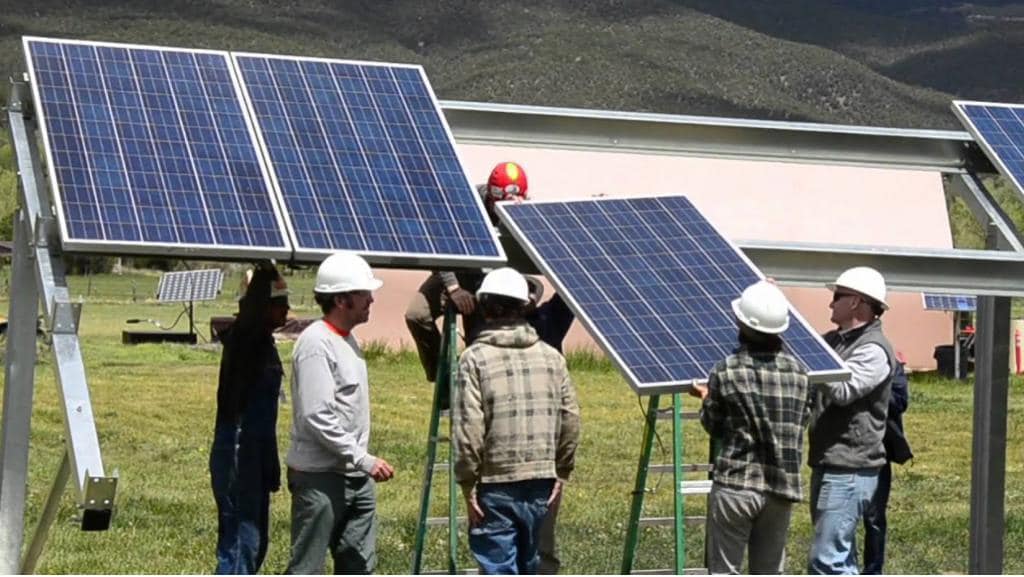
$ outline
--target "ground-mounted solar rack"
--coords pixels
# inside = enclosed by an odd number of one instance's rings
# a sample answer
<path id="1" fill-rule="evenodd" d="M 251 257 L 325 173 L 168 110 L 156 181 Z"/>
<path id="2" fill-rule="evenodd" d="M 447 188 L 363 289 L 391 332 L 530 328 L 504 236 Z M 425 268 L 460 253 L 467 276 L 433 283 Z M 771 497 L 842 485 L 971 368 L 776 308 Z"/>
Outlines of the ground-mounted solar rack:
<path id="1" fill-rule="evenodd" d="M 953 319 L 952 339 L 953 357 L 953 372 L 954 378 L 961 379 L 961 366 L 964 361 L 963 356 L 973 344 L 973 335 L 968 335 L 968 340 L 964 342 L 962 332 L 965 319 L 969 319 L 969 314 L 977 310 L 977 297 L 972 295 L 950 295 L 926 293 L 922 293 L 922 302 L 925 310 L 951 312 Z M 966 374 L 966 369 L 962 372 Z"/>
<path id="2" fill-rule="evenodd" d="M 951 177 L 947 185 L 961 196 L 989 233 L 986 251 L 931 250 L 749 241 L 736 242 L 743 252 L 763 270 L 783 283 L 820 286 L 847 267 L 866 263 L 883 271 L 892 287 L 898 290 L 981 294 L 977 321 L 979 366 L 976 375 L 969 570 L 974 573 L 1000 573 L 1003 553 L 1005 453 L 1006 408 L 1009 296 L 1024 296 L 1024 247 L 1015 228 L 985 188 L 977 174 L 993 172 L 993 163 L 966 132 L 915 130 L 534 107 L 485 103 L 441 102 L 442 110 L 459 144 L 503 144 L 539 148 L 564 148 L 601 153 L 674 154 L 704 157 L 853 165 L 937 171 Z M 80 359 L 62 271 L 49 266 L 62 249 L 56 220 L 52 214 L 35 139 L 37 126 L 28 87 L 22 82 L 13 83 L 8 116 L 19 169 L 24 206 L 15 231 L 23 239 L 12 263 L 12 285 L 11 330 L 8 340 L 0 478 L 0 570 L 16 573 L 23 536 L 27 443 L 32 400 L 32 362 L 35 354 L 34 333 L 15 327 L 35 326 L 36 296 L 57 339 L 54 350 L 69 353 L 56 369 L 66 415 L 68 406 L 84 406 L 81 417 L 65 424 L 75 432 L 67 437 L 69 459 L 58 473 L 52 497 L 73 473 L 78 482 L 83 470 L 73 462 L 101 462 L 93 424 Z M 56 500 L 48 498 L 39 529 L 56 515 Z M 25 559 L 38 553 L 39 530 Z M 73 397 L 81 384 L 86 396 Z M 389 265 L 384 258 L 374 264 Z M 83 506 L 81 489 L 76 496 Z"/>
<path id="3" fill-rule="evenodd" d="M 376 266 L 437 267 L 496 266 L 506 261 L 478 194 L 467 179 L 447 125 L 421 67 L 253 55 L 230 56 L 227 52 L 26 37 L 27 81 L 12 84 L 9 123 L 19 168 L 23 209 L 16 222 L 16 253 L 12 268 L 12 294 L 0 456 L 0 572 L 31 571 L 36 565 L 66 483 L 72 482 L 83 514 L 82 529 L 107 529 L 113 512 L 117 477 L 105 475 L 77 334 L 77 316 L 69 298 L 61 258 L 63 252 L 222 260 L 278 259 L 295 263 L 314 263 L 335 249 L 354 249 Z M 391 246 L 352 246 L 331 242 L 317 245 L 300 236 L 302 197 L 297 205 L 281 190 L 285 166 L 274 164 L 273 117 L 261 112 L 258 105 L 296 93 L 278 89 L 270 99 L 256 100 L 254 84 L 246 84 L 244 61 L 288 62 L 356 73 L 356 93 L 373 101 L 356 127 L 360 153 L 344 157 L 383 174 L 401 174 L 403 188 L 390 181 L 360 188 L 346 182 L 356 218 L 382 214 L 375 224 L 389 228 Z M 66 430 L 67 451 L 24 560 L 19 556 L 24 536 L 25 487 L 35 347 L 22 328 L 34 324 L 39 301 L 53 334 L 53 349 Z M 288 114 L 306 114 L 303 103 L 287 101 Z M 299 168 L 311 175 L 323 164 L 303 160 Z M 398 169 L 370 165 L 370 160 L 388 157 Z M 301 78 L 307 87 L 319 77 L 307 74 Z M 393 123 L 415 132 L 390 132 Z M 316 149 L 316 143 L 302 142 L 301 149 Z M 311 194 L 325 194 L 332 189 L 319 187 Z M 324 132 L 320 142 L 338 133 Z"/>

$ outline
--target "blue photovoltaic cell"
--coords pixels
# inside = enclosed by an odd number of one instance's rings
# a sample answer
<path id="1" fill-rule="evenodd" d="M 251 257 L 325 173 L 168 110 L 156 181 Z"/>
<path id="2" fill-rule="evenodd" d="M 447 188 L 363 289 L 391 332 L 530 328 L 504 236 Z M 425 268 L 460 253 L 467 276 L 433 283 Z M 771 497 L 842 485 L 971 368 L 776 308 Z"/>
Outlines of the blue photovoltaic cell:
<path id="1" fill-rule="evenodd" d="M 573 305 L 596 339 L 601 340 L 634 378 L 636 389 L 665 387 L 695 380 L 704 381 L 713 365 L 730 354 L 737 344 L 737 328 L 730 304 L 746 287 L 761 278 L 756 271 L 684 196 L 652 198 L 614 199 L 567 202 L 534 202 L 499 205 L 499 214 L 524 246 L 532 247 L 540 267 Z M 798 316 L 794 315 L 784 338 L 788 348 L 814 373 L 845 373 L 846 368 Z"/>
<path id="2" fill-rule="evenodd" d="M 25 47 L 52 172 L 66 246 L 81 242 L 95 246 L 178 245 L 208 247 L 287 248 L 283 227 L 275 212 L 267 178 L 261 167 L 257 145 L 245 117 L 243 102 L 232 78 L 228 54 L 68 41 L 25 38 Z"/>
<path id="3" fill-rule="evenodd" d="M 952 311 L 975 311 L 977 307 L 976 296 L 960 295 L 946 295 L 923 293 L 924 303 L 924 309 L 929 310 Z"/>
<path id="4" fill-rule="evenodd" d="M 954 101 L 953 106 L 954 110 L 993 163 L 1003 175 L 1010 179 L 1020 193 L 1024 195 L 1024 105 Z"/>
<path id="5" fill-rule="evenodd" d="M 235 54 L 235 59 L 285 205 L 285 217 L 294 229 L 297 250 L 355 250 L 372 258 L 373 253 L 390 253 L 476 257 L 499 262 L 505 260 L 474 188 L 470 185 L 457 155 L 449 131 L 420 66 L 411 66 Z"/>

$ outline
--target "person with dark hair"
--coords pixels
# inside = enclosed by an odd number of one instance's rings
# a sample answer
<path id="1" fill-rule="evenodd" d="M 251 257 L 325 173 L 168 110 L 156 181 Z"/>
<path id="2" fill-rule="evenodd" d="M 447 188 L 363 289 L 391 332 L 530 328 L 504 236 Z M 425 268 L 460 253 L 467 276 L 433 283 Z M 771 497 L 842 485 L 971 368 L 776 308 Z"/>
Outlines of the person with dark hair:
<path id="1" fill-rule="evenodd" d="M 822 336 L 850 368 L 851 376 L 846 381 L 821 383 L 815 387 L 809 429 L 808 463 L 812 470 L 810 508 L 814 531 L 808 562 L 808 572 L 814 574 L 854 574 L 858 572 L 856 534 L 857 527 L 875 495 L 880 471 L 886 462 L 886 450 L 883 442 L 893 378 L 897 364 L 892 346 L 884 334 L 880 317 L 887 309 L 885 279 L 877 270 L 869 267 L 854 267 L 843 272 L 834 283 L 827 285 L 833 292 L 831 320 L 838 328 Z"/>
<path id="2" fill-rule="evenodd" d="M 363 258 L 353 253 L 339 251 L 325 259 L 318 270 L 313 293 L 325 316 L 306 328 L 298 338 L 293 351 L 293 418 L 290 447 L 287 456 L 289 490 L 292 495 L 291 555 L 286 574 L 310 574 L 323 572 L 327 553 L 331 552 L 335 574 L 349 573 L 368 574 L 373 572 L 377 561 L 376 547 L 377 527 L 375 482 L 385 482 L 393 477 L 394 469 L 386 460 L 369 453 L 370 421 L 369 384 L 366 362 L 351 329 L 368 321 L 374 292 L 382 285 Z"/>
<path id="3" fill-rule="evenodd" d="M 223 349 L 218 382 L 216 420 L 209 464 L 212 487 L 218 510 L 217 574 L 254 574 L 259 571 L 268 550 L 270 493 L 280 489 L 280 465 L 277 446 L 276 425 L 283 370 L 272 334 L 274 330 L 284 324 L 289 309 L 287 285 L 272 264 L 266 263 L 257 267 L 239 304 L 239 312 L 234 323 L 221 334 Z"/>
<path id="4" fill-rule="evenodd" d="M 800 477 L 803 434 L 810 413 L 808 376 L 801 363 L 783 349 L 782 334 L 789 326 L 789 304 L 782 292 L 772 283 L 761 281 L 748 287 L 732 304 L 738 327 L 739 346 L 734 353 L 714 366 L 705 385 L 694 385 L 689 393 L 702 399 L 700 417 L 704 429 L 720 443 L 721 449 L 714 462 L 712 491 L 709 497 L 707 558 L 709 573 L 740 573 L 745 553 L 749 550 L 749 568 L 751 574 L 778 574 L 784 572 L 786 543 L 793 506 L 802 499 Z"/>
<path id="5" fill-rule="evenodd" d="M 902 415 L 907 410 L 909 403 L 909 382 L 900 353 L 896 353 L 897 357 L 897 367 L 892 379 L 892 387 L 883 442 L 886 453 L 886 461 L 879 473 L 878 486 L 863 519 L 864 529 L 864 574 L 883 574 L 887 534 L 887 522 L 886 513 L 892 484 L 892 463 L 903 464 L 914 457 L 904 432 Z"/>
<path id="6" fill-rule="evenodd" d="M 539 566 L 538 538 L 550 505 L 556 501 L 573 468 L 579 437 L 579 408 L 563 355 L 542 341 L 525 319 L 530 293 L 525 278 L 512 268 L 500 268 L 488 273 L 476 295 L 486 323 L 478 338 L 463 352 L 459 362 L 456 396 L 453 400 L 453 437 L 455 452 L 455 475 L 466 499 L 470 528 L 469 544 L 483 574 L 536 574 Z"/>

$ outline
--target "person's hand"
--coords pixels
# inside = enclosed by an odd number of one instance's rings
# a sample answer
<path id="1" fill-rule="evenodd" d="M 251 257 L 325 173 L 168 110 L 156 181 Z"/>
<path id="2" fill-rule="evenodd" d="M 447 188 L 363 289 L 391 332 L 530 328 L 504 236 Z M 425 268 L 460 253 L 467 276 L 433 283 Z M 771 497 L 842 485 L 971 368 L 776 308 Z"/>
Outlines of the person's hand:
<path id="1" fill-rule="evenodd" d="M 468 515 L 468 522 L 470 527 L 478 526 L 483 521 L 484 513 L 478 503 L 477 498 L 476 489 L 466 494 L 465 497 Z"/>
<path id="2" fill-rule="evenodd" d="M 563 482 L 556 479 L 555 483 L 550 494 L 546 504 L 549 508 L 560 500 L 562 494 Z"/>
<path id="3" fill-rule="evenodd" d="M 449 296 L 452 301 L 455 305 L 459 313 L 464 316 L 472 314 L 475 310 L 476 302 L 474 296 L 468 291 L 460 287 L 451 292 Z"/>
<path id="4" fill-rule="evenodd" d="M 694 397 L 697 397 L 703 400 L 707 397 L 709 389 L 708 389 L 707 385 L 693 384 L 689 390 L 689 394 Z"/>
<path id="5" fill-rule="evenodd" d="M 394 468 L 382 458 L 378 458 L 368 474 L 377 482 L 384 482 L 390 480 L 394 475 Z"/>

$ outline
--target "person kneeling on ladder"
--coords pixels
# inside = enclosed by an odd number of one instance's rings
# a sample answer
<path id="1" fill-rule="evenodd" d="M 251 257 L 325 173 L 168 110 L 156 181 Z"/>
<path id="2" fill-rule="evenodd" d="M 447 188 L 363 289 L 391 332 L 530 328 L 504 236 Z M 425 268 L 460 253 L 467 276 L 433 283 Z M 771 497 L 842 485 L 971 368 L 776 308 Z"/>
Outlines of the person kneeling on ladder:
<path id="1" fill-rule="evenodd" d="M 712 369 L 706 386 L 696 384 L 689 393 L 702 399 L 700 418 L 706 431 L 720 442 L 721 450 L 714 462 L 713 483 L 708 506 L 708 570 L 714 574 L 738 574 L 742 568 L 744 553 L 749 547 L 749 571 L 753 574 L 778 574 L 784 572 L 786 543 L 793 505 L 801 500 L 800 468 L 803 433 L 810 414 L 808 378 L 802 365 L 784 350 L 781 335 L 789 326 L 789 304 L 782 292 L 771 283 L 761 281 L 748 287 L 732 304 L 739 328 L 739 349 Z"/>
<path id="2" fill-rule="evenodd" d="M 543 521 L 574 467 L 574 457 L 579 438 L 580 422 L 577 398 L 562 354 L 542 341 L 524 317 L 530 298 L 526 279 L 512 268 L 499 268 L 486 275 L 477 294 L 485 323 L 480 335 L 463 353 L 459 362 L 456 395 L 453 401 L 453 438 L 455 445 L 455 476 L 466 499 L 470 529 L 469 544 L 483 574 L 534 574 L 539 568 L 538 542 Z"/>

